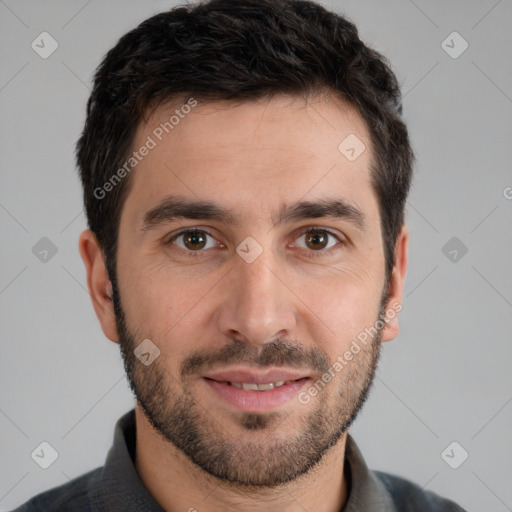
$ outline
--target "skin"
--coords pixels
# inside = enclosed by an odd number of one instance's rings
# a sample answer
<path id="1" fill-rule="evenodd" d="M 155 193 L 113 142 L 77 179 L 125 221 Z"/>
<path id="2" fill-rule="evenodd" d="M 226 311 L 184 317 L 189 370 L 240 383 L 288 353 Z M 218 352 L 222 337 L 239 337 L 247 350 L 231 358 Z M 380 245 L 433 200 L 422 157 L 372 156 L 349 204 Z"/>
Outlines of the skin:
<path id="1" fill-rule="evenodd" d="M 335 512 L 347 501 L 348 489 L 343 467 L 347 430 L 339 432 L 343 422 L 350 422 L 364 401 L 363 388 L 370 386 L 381 341 L 393 340 L 399 332 L 397 314 L 385 324 L 378 336 L 347 365 L 319 394 L 304 405 L 294 398 L 270 412 L 250 416 L 223 401 L 203 381 L 204 365 L 184 376 L 180 366 L 193 355 L 204 354 L 207 361 L 218 361 L 214 368 L 239 367 L 242 353 L 259 365 L 261 353 L 272 356 L 273 342 L 291 347 L 285 363 L 266 366 L 290 368 L 296 360 L 313 381 L 322 377 L 321 366 L 312 364 L 316 355 L 328 366 L 349 349 L 353 339 L 378 319 L 385 282 L 384 252 L 377 199 L 370 182 L 371 142 L 365 125 L 356 110 L 336 97 L 323 94 L 306 99 L 281 96 L 240 103 L 219 102 L 200 103 L 137 165 L 120 220 L 117 277 L 124 322 L 116 320 L 102 251 L 93 233 L 84 230 L 79 243 L 93 305 L 106 338 L 120 344 L 135 394 L 162 423 L 155 428 L 138 399 L 135 406 L 137 432 L 136 469 L 147 488 L 166 511 L 266 510 Z M 193 200 L 211 200 L 237 214 L 234 226 L 211 220 L 176 219 L 148 232 L 141 231 L 143 214 L 170 194 Z M 211 449 L 220 444 L 239 484 L 226 481 L 200 467 L 182 448 L 170 442 L 172 413 L 194 418 L 200 438 Z M 274 225 L 273 220 L 284 202 L 341 198 L 356 206 L 366 218 L 364 231 L 348 219 L 318 218 Z M 404 225 L 397 240 L 387 306 L 400 304 L 407 265 L 408 230 Z M 279 458 L 276 454 L 290 455 L 293 438 L 319 443 L 336 437 L 336 441 L 310 468 L 292 478 L 291 471 L 301 469 L 300 457 Z M 213 234 L 199 257 L 187 256 L 183 237 L 166 244 L 181 228 L 206 228 Z M 170 117 L 176 105 L 159 106 L 137 132 L 133 147 L 140 147 L 156 126 Z M 145 366 L 131 356 L 133 348 L 148 337 L 162 352 L 151 365 Z M 350 133 L 363 141 L 367 149 L 352 163 L 337 148 Z M 236 253 L 236 247 L 249 235 L 264 249 L 250 265 Z M 329 237 L 329 248 L 306 245 L 308 228 L 330 229 L 340 239 Z M 290 481 L 263 485 L 270 475 Z M 231 357 L 220 351 L 230 346 Z M 179 399 L 188 407 L 179 409 Z"/>

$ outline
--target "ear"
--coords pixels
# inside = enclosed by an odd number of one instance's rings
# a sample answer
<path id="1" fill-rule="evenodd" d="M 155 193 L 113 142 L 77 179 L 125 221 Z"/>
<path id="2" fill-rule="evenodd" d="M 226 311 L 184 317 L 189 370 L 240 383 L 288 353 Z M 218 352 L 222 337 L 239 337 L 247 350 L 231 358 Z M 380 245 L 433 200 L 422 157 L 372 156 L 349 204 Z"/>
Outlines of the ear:
<path id="1" fill-rule="evenodd" d="M 89 230 L 84 230 L 79 237 L 79 250 L 86 269 L 87 277 L 87 283 L 93 306 L 105 336 L 113 342 L 118 342 L 118 337 L 113 304 L 111 297 L 112 292 L 112 288 L 104 261 L 102 250 L 94 233 Z"/>
<path id="2" fill-rule="evenodd" d="M 402 299 L 404 282 L 407 269 L 409 232 L 407 227 L 404 225 L 401 230 L 396 242 L 394 255 L 395 259 L 390 281 L 390 293 L 386 309 L 386 313 L 387 322 L 385 326 L 382 330 L 382 342 L 390 341 L 396 338 L 399 333 L 398 315 L 402 308 Z"/>

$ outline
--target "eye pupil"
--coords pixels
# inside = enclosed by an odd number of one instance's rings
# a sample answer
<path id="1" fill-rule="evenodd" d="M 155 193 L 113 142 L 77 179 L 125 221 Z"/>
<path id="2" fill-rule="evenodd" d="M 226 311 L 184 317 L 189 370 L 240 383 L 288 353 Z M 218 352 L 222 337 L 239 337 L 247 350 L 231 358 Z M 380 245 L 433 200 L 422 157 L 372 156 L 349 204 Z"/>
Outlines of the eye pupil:
<path id="1" fill-rule="evenodd" d="M 197 231 L 190 231 L 183 235 L 184 240 L 184 244 L 190 249 L 198 250 L 203 248 L 206 244 L 206 238 L 203 232 Z"/>
<path id="2" fill-rule="evenodd" d="M 328 238 L 326 234 L 322 232 L 316 231 L 310 231 L 306 236 L 306 243 L 310 248 L 315 249 L 321 249 L 325 248 L 328 242 Z M 310 245 L 313 244 L 313 247 Z M 320 245 L 315 244 L 321 244 Z"/>

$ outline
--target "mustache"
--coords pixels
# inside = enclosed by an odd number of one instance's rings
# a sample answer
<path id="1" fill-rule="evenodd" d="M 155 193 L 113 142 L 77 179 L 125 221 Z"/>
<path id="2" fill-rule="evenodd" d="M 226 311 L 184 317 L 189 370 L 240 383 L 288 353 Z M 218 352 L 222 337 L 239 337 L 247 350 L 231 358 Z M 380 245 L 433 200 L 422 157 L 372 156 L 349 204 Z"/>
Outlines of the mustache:
<path id="1" fill-rule="evenodd" d="M 307 368 L 323 374 L 330 368 L 328 354 L 317 348 L 307 348 L 296 342 L 281 339 L 277 339 L 260 347 L 256 347 L 243 342 L 237 341 L 218 349 L 198 352 L 187 356 L 180 365 L 180 372 L 182 377 L 196 374 L 201 370 L 208 369 L 220 365 L 238 364 L 242 363 L 246 365 L 259 368 L 273 367 Z"/>

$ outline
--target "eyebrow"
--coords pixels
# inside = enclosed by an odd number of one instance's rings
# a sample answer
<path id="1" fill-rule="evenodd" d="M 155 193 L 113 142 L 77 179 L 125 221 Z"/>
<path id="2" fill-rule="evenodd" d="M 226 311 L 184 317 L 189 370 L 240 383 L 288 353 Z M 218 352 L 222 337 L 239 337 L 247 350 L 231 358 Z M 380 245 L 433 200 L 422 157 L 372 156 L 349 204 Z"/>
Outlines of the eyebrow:
<path id="1" fill-rule="evenodd" d="M 366 218 L 362 211 L 354 205 L 343 199 L 322 199 L 314 201 L 301 201 L 288 205 L 283 205 L 278 218 L 274 225 L 282 223 L 291 222 L 314 218 L 329 218 L 346 220 L 352 223 L 361 230 L 366 230 Z"/>
<path id="2" fill-rule="evenodd" d="M 234 225 L 240 222 L 240 216 L 232 211 L 213 202 L 205 200 L 191 200 L 176 196 L 169 196 L 145 213 L 143 217 L 141 231 L 148 232 L 177 219 L 214 220 L 229 225 Z M 272 219 L 274 226 L 284 223 L 288 223 L 315 218 L 327 218 L 347 220 L 361 230 L 365 230 L 367 223 L 366 218 L 362 211 L 354 205 L 343 199 L 338 198 L 334 199 L 322 199 L 314 201 L 299 201 L 288 205 L 283 203 L 277 216 L 273 214 Z"/>
<path id="3" fill-rule="evenodd" d="M 216 220 L 226 224 L 232 225 L 237 223 L 237 216 L 227 209 L 216 204 L 210 201 L 202 200 L 190 200 L 176 196 L 169 196 L 156 206 L 144 214 L 141 231 L 149 231 L 160 226 L 171 222 L 179 218 L 185 219 L 208 220 Z"/>

